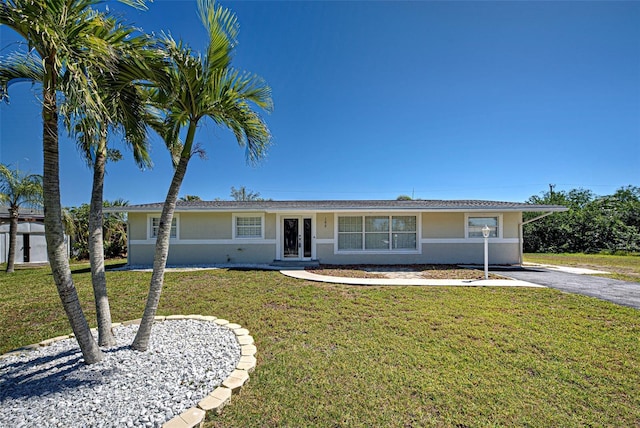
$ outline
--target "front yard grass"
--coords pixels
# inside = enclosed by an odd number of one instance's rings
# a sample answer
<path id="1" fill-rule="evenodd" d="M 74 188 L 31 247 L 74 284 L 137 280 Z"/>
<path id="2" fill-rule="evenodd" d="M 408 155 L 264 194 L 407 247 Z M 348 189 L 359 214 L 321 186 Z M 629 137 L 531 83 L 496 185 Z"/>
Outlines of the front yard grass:
<path id="1" fill-rule="evenodd" d="M 167 273 L 159 314 L 206 314 L 225 318 L 248 328 L 256 340 L 258 365 L 249 383 L 220 416 L 209 417 L 206 427 L 390 426 L 394 427 L 579 426 L 640 426 L 640 311 L 591 298 L 545 289 L 474 287 L 364 287 L 311 283 L 282 276 L 279 272 L 211 270 Z M 0 275 L 0 352 L 70 332 L 48 267 Z M 141 317 L 151 272 L 110 271 L 107 275 L 114 322 Z M 86 265 L 74 266 L 74 277 L 90 323 L 95 325 L 89 273 Z"/>
<path id="2" fill-rule="evenodd" d="M 565 254 L 545 254 L 529 253 L 524 255 L 524 262 L 588 268 L 610 272 L 610 274 L 600 275 L 605 277 L 634 282 L 640 282 L 640 255 L 625 255 L 583 254 L 579 253 Z"/>

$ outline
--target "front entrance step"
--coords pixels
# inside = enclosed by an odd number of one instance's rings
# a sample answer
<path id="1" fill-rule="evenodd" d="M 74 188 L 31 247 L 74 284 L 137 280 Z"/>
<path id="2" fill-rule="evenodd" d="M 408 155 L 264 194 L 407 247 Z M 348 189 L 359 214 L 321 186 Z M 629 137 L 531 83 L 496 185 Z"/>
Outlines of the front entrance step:
<path id="1" fill-rule="evenodd" d="M 302 260 L 304 261 L 296 260 L 275 260 L 269 265 L 276 267 L 284 269 L 292 269 L 299 268 L 301 269 L 307 267 L 318 267 L 320 264 L 318 260 Z"/>

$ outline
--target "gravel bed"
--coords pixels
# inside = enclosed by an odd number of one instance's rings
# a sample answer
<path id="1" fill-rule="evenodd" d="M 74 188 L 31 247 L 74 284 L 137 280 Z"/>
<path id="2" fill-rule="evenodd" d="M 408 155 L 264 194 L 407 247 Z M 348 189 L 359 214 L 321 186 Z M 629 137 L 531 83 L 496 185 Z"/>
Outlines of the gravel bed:
<path id="1" fill-rule="evenodd" d="M 171 320 L 154 323 L 148 350 L 142 353 L 129 348 L 137 330 L 138 325 L 120 326 L 114 329 L 119 345 L 103 349 L 106 358 L 99 363 L 85 366 L 76 339 L 63 340 L 45 347 L 0 359 L 0 427 L 157 427 L 196 404 L 224 381 L 235 368 L 240 358 L 240 347 L 233 331 L 212 322 L 196 320 Z"/>

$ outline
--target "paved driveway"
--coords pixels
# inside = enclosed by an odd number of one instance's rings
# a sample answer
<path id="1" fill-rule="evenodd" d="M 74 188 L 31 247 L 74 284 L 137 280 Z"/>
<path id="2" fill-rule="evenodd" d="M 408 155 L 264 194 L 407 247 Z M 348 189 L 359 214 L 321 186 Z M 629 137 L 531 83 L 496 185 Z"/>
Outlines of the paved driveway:
<path id="1" fill-rule="evenodd" d="M 613 302 L 621 305 L 628 306 L 640 309 L 640 283 L 629 282 L 594 276 L 577 274 L 547 269 L 540 267 L 526 267 L 503 270 L 495 270 L 496 273 L 515 279 L 534 283 L 567 292 L 585 295 Z"/>

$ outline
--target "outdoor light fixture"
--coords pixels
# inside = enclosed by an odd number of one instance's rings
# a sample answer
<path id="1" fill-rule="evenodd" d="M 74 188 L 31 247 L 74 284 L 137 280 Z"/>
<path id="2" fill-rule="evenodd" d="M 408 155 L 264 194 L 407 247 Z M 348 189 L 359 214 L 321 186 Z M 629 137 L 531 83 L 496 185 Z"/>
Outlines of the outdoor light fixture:
<path id="1" fill-rule="evenodd" d="M 488 240 L 491 230 L 486 224 L 482 229 L 482 233 L 484 240 L 484 268 L 485 280 L 489 279 L 488 278 Z"/>

